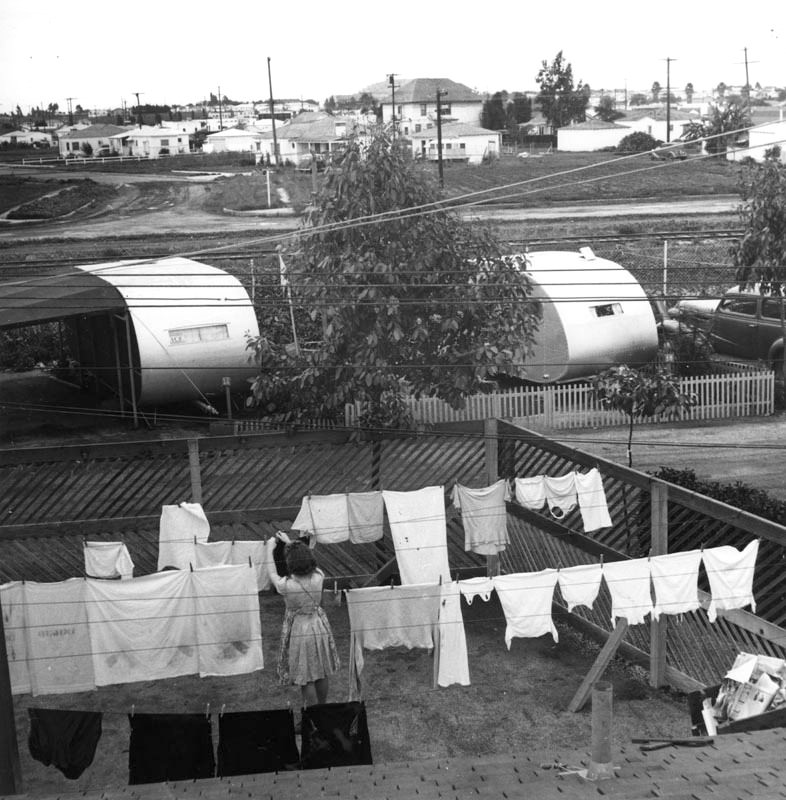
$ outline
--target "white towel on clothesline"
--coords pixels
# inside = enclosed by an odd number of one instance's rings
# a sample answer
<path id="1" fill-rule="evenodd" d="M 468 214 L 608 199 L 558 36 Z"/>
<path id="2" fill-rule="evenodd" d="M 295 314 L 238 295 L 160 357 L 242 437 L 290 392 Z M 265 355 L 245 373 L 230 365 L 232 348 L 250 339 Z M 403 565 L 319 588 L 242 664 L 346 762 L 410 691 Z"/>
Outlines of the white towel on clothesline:
<path id="1" fill-rule="evenodd" d="M 160 571 L 167 567 L 173 567 L 179 569 L 189 569 L 195 562 L 194 542 L 207 542 L 210 531 L 210 526 L 201 504 L 184 502 L 177 505 L 163 505 L 159 526 L 159 546 L 157 570 Z"/>
<path id="2" fill-rule="evenodd" d="M 612 606 L 611 611 L 611 622 L 614 627 L 617 618 L 625 617 L 629 625 L 644 624 L 646 615 L 652 612 L 650 565 L 648 558 L 640 558 L 607 563 L 603 564 L 603 576 L 611 595 Z"/>
<path id="3" fill-rule="evenodd" d="M 597 468 L 592 468 L 586 473 L 576 472 L 574 478 L 579 507 L 585 532 L 591 532 L 606 527 L 610 527 L 612 523 L 608 510 L 607 502 L 601 475 Z"/>
<path id="4" fill-rule="evenodd" d="M 531 510 L 541 510 L 546 503 L 546 492 L 544 476 L 540 475 L 531 477 L 514 479 L 514 487 L 515 499 L 520 505 Z"/>
<path id="5" fill-rule="evenodd" d="M 85 572 L 88 577 L 112 579 L 119 578 L 126 580 L 133 577 L 134 565 L 126 545 L 121 542 L 103 542 L 85 541 L 84 547 Z"/>
<path id="6" fill-rule="evenodd" d="M 750 605 L 753 612 L 757 609 L 753 592 L 753 582 L 755 567 L 759 546 L 759 539 L 752 541 L 741 551 L 730 545 L 704 549 L 703 554 L 703 561 L 710 585 L 711 599 L 708 609 L 708 615 L 711 622 L 716 620 L 718 610 L 738 609 Z"/>
<path id="7" fill-rule="evenodd" d="M 649 559 L 655 598 L 652 617 L 657 620 L 661 614 L 674 615 L 694 611 L 700 608 L 698 589 L 698 577 L 702 554 L 700 550 L 694 550 L 653 556 Z"/>

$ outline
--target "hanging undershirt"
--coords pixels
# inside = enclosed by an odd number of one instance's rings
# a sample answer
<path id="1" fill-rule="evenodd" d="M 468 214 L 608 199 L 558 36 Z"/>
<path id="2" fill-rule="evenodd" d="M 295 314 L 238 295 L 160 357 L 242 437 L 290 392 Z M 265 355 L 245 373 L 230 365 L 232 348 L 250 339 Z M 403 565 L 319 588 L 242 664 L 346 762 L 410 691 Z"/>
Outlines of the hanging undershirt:
<path id="1" fill-rule="evenodd" d="M 85 542 L 84 547 L 85 570 L 87 577 L 112 579 L 116 578 L 129 579 L 133 577 L 134 565 L 127 548 L 123 542 Z"/>
<path id="2" fill-rule="evenodd" d="M 547 504 L 551 515 L 556 519 L 564 519 L 567 515 L 578 503 L 575 480 L 575 471 L 562 476 L 554 477 L 545 476 L 544 480 Z"/>
<path id="3" fill-rule="evenodd" d="M 752 540 L 742 551 L 730 545 L 704 549 L 703 554 L 703 561 L 710 587 L 711 599 L 708 609 L 708 616 L 711 623 L 716 620 L 718 610 L 738 609 L 750 605 L 753 612 L 757 609 L 753 592 L 753 581 L 760 540 Z"/>
<path id="4" fill-rule="evenodd" d="M 482 555 L 494 555 L 504 550 L 508 542 L 506 501 L 511 499 L 507 480 L 500 480 L 491 485 L 480 489 L 470 488 L 457 483 L 452 490 L 452 504 L 460 510 L 465 536 L 464 550 Z"/>
<path id="5" fill-rule="evenodd" d="M 24 585 L 20 580 L 0 585 L 0 604 L 2 608 L 4 630 L 11 688 L 12 694 L 21 694 L 31 692 L 30 670 L 28 663 L 28 655 L 25 612 Z"/>
<path id="6" fill-rule="evenodd" d="M 126 581 L 86 580 L 86 594 L 96 685 L 155 680 L 195 673 L 198 669 L 194 599 L 190 570 L 176 570 L 156 573 Z"/>
<path id="7" fill-rule="evenodd" d="M 77 779 L 92 762 L 102 733 L 102 714 L 97 712 L 28 708 L 30 727 L 28 746 L 32 757 L 46 766 L 52 765 L 59 769 L 65 777 L 71 780 Z"/>
<path id="8" fill-rule="evenodd" d="M 302 498 L 301 507 L 296 518 L 292 524 L 292 529 L 313 534 L 317 543 L 322 544 L 331 544 L 349 541 L 349 533 L 347 495 L 343 494 L 309 495 Z"/>
<path id="9" fill-rule="evenodd" d="M 257 591 L 260 592 L 271 588 L 268 567 L 270 556 L 264 541 L 260 540 L 234 540 L 232 544 L 228 563 L 238 565 L 251 563 L 255 571 L 257 580 Z"/>
<path id="10" fill-rule="evenodd" d="M 493 583 L 501 604 L 506 620 L 505 643 L 509 650 L 513 637 L 537 637 L 550 633 L 556 643 L 558 639 L 558 633 L 552 619 L 552 602 L 557 579 L 557 569 L 546 569 L 539 572 L 514 574 L 494 577 Z"/>
<path id="11" fill-rule="evenodd" d="M 300 760 L 295 735 L 294 713 L 291 709 L 223 713 L 219 715 L 219 739 L 217 749 L 217 777 L 274 772 L 298 769 Z"/>
<path id="12" fill-rule="evenodd" d="M 159 548 L 157 568 L 160 571 L 167 567 L 188 570 L 195 560 L 194 549 L 195 542 L 206 542 L 209 536 L 210 526 L 201 504 L 184 502 L 179 505 L 163 505 L 159 525 Z"/>
<path id="13" fill-rule="evenodd" d="M 441 485 L 408 492 L 382 491 L 390 525 L 402 584 L 432 584 L 450 580 L 447 546 L 447 536 L 444 489 Z"/>
<path id="14" fill-rule="evenodd" d="M 592 468 L 587 473 L 575 472 L 574 478 L 579 507 L 585 532 L 591 532 L 606 527 L 611 527 L 612 523 L 608 510 L 607 502 L 601 475 L 597 468 Z"/>
<path id="15" fill-rule="evenodd" d="M 383 535 L 384 503 L 381 491 L 349 493 L 347 499 L 349 534 L 349 540 L 354 544 L 368 543 L 379 540 Z"/>
<path id="16" fill-rule="evenodd" d="M 129 784 L 161 783 L 214 777 L 215 769 L 210 716 L 199 714 L 134 714 L 128 716 L 131 729 L 129 748 Z"/>
<path id="17" fill-rule="evenodd" d="M 422 648 L 433 649 L 439 614 L 441 590 L 439 584 L 390 586 L 351 589 L 346 594 L 351 633 L 349 673 L 350 681 L 350 700 L 360 697 L 360 676 L 364 663 L 363 649 L 379 650 L 391 647 Z"/>
<path id="18" fill-rule="evenodd" d="M 546 502 L 546 489 L 544 476 L 540 475 L 532 477 L 514 479 L 514 488 L 515 498 L 518 503 L 524 507 L 534 511 L 542 509 Z"/>
<path id="19" fill-rule="evenodd" d="M 611 611 L 611 622 L 614 627 L 617 618 L 625 617 L 629 625 L 644 623 L 646 615 L 652 612 L 650 565 L 648 558 L 625 560 L 603 564 L 603 576 L 611 595 L 612 606 Z"/>
<path id="20" fill-rule="evenodd" d="M 653 619 L 658 619 L 661 614 L 674 615 L 697 610 L 700 606 L 698 591 L 698 579 L 701 556 L 701 550 L 693 550 L 653 556 L 650 559 L 650 569 L 655 598 L 652 614 Z"/>
<path id="21" fill-rule="evenodd" d="M 195 602 L 199 673 L 201 677 L 244 674 L 263 669 L 263 657 L 259 600 L 255 572 L 249 564 L 221 566 L 195 570 L 190 576 Z"/>
<path id="22" fill-rule="evenodd" d="M 90 691 L 96 688 L 92 658 L 91 642 L 86 605 L 87 581 L 83 578 L 73 578 L 65 581 L 50 583 L 27 582 L 23 585 L 26 607 L 27 653 L 29 661 L 31 687 L 33 695 Z M 99 581 L 105 585 L 127 585 L 130 581 Z"/>
<path id="23" fill-rule="evenodd" d="M 194 547 L 195 555 L 194 568 L 203 568 L 224 565 L 228 564 L 232 545 L 232 541 L 218 541 L 216 542 L 209 542 L 197 543 Z"/>
<path id="24" fill-rule="evenodd" d="M 459 590 L 470 606 L 476 596 L 480 596 L 483 601 L 488 601 L 494 588 L 492 577 L 477 577 L 458 581 Z"/>
<path id="25" fill-rule="evenodd" d="M 439 616 L 439 664 L 437 682 L 439 686 L 445 687 L 455 684 L 470 685 L 465 627 L 461 610 L 461 595 L 457 582 L 442 583 Z"/>
<path id="26" fill-rule="evenodd" d="M 591 609 L 599 592 L 602 576 L 601 564 L 597 564 L 585 564 L 559 569 L 558 580 L 560 590 L 569 612 L 578 606 L 584 606 Z"/>

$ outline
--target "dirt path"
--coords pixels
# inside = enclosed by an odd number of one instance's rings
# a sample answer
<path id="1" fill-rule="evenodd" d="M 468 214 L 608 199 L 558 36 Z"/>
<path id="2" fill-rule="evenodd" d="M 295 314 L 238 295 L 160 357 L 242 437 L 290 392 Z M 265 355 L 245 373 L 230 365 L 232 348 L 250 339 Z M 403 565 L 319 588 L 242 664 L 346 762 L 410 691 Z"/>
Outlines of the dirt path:
<path id="1" fill-rule="evenodd" d="M 731 483 L 740 481 L 765 491 L 786 502 L 786 413 L 771 417 L 663 425 L 648 425 L 637 427 L 634 431 L 632 451 L 634 468 L 644 472 L 656 471 L 661 466 L 694 470 L 698 478 Z M 626 465 L 627 461 L 627 432 L 623 427 L 552 432 L 550 436 L 565 444 Z"/>

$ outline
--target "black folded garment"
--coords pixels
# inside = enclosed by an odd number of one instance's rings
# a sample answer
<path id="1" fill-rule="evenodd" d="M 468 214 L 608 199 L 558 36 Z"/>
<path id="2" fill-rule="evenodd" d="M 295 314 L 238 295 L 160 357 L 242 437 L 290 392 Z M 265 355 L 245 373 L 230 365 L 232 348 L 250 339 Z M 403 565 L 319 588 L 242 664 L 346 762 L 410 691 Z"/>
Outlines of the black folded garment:
<path id="1" fill-rule="evenodd" d="M 217 773 L 219 777 L 298 769 L 300 760 L 295 737 L 294 715 L 291 709 L 226 713 L 219 715 L 219 738 L 217 754 Z"/>
<path id="2" fill-rule="evenodd" d="M 31 756 L 47 766 L 52 765 L 58 769 L 69 779 L 77 779 L 93 761 L 97 745 L 102 733 L 102 714 L 98 712 L 29 708 L 30 729 L 28 744 Z"/>
<path id="3" fill-rule="evenodd" d="M 365 704 L 361 701 L 342 703 L 331 703 L 311 706 L 302 710 L 301 768 L 308 769 L 365 764 L 373 764 L 372 759 Z"/>
<path id="4" fill-rule="evenodd" d="M 137 714 L 129 715 L 131 730 L 129 753 L 129 785 L 215 777 L 215 759 L 213 750 L 211 720 L 205 713 L 195 714 Z"/>

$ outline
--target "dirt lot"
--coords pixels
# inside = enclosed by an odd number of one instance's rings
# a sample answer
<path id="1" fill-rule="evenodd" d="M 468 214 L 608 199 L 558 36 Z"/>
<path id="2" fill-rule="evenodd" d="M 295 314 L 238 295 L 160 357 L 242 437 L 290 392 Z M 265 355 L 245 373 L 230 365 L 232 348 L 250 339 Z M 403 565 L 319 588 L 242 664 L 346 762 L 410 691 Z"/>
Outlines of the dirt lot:
<path id="1" fill-rule="evenodd" d="M 432 660 L 427 651 L 397 649 L 367 653 L 363 679 L 374 763 L 442 757 L 476 757 L 490 754 L 533 751 L 553 753 L 553 761 L 561 760 L 560 753 L 591 749 L 591 704 L 576 715 L 565 710 L 598 652 L 596 646 L 579 637 L 572 629 L 559 625 L 559 644 L 549 637 L 513 640 L 511 651 L 505 649 L 503 615 L 497 602 L 476 600 L 465 611 L 471 686 L 432 689 Z M 166 681 L 111 686 L 78 695 L 22 696 L 14 699 L 25 792 L 31 795 L 127 785 L 129 727 L 127 717 L 133 703 L 138 713 L 202 712 L 209 701 L 211 710 L 235 711 L 291 707 L 299 712 L 299 690 L 276 684 L 275 669 L 283 600 L 263 592 L 261 608 L 265 669 L 257 674 L 230 678 L 185 677 Z M 26 744 L 29 727 L 26 709 L 30 706 L 104 711 L 103 732 L 93 765 L 76 781 L 66 780 L 56 769 L 32 760 Z M 612 682 L 614 695 L 613 747 L 624 745 L 634 736 L 688 736 L 690 728 L 684 697 L 650 689 L 642 672 L 615 660 L 604 677 Z M 343 666 L 332 681 L 329 700 L 336 703 L 347 698 L 348 619 L 345 608 L 326 595 L 325 607 L 331 621 Z M 213 721 L 214 738 L 217 734 L 217 721 Z"/>

